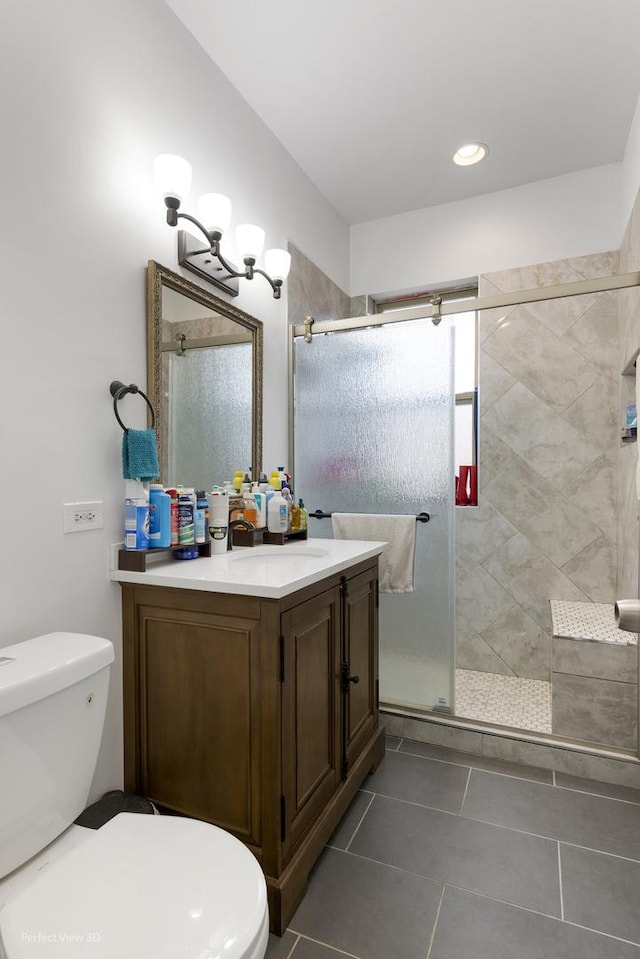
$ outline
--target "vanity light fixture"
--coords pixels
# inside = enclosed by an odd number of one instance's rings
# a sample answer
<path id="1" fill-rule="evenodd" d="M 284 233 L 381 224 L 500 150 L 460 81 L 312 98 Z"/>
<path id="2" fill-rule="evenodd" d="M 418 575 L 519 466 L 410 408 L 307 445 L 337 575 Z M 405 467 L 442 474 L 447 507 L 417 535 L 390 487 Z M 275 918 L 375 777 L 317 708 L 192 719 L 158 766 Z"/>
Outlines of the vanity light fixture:
<path id="1" fill-rule="evenodd" d="M 188 213 L 180 212 L 180 207 L 190 191 L 192 167 L 187 160 L 172 154 L 161 154 L 154 159 L 156 186 L 163 196 L 167 212 L 166 217 L 168 225 L 176 227 L 179 219 L 187 220 L 195 226 L 206 240 L 207 246 L 203 248 L 202 240 L 187 231 L 178 231 L 178 257 L 180 264 L 233 296 L 238 295 L 238 278 L 252 279 L 256 273 L 262 275 L 272 287 L 274 299 L 280 299 L 282 285 L 290 271 L 291 257 L 287 250 L 271 249 L 265 252 L 265 271 L 255 265 L 264 247 L 265 231 L 252 224 L 241 224 L 236 229 L 236 246 L 246 268 L 241 272 L 225 259 L 220 250 L 220 241 L 231 220 L 231 202 L 225 195 L 210 193 L 200 196 L 198 204 L 198 219 Z"/>
<path id="2" fill-rule="evenodd" d="M 468 166 L 479 162 L 485 158 L 489 151 L 487 145 L 480 143 L 470 143 L 462 146 L 457 150 L 453 157 L 454 163 L 461 166 Z"/>

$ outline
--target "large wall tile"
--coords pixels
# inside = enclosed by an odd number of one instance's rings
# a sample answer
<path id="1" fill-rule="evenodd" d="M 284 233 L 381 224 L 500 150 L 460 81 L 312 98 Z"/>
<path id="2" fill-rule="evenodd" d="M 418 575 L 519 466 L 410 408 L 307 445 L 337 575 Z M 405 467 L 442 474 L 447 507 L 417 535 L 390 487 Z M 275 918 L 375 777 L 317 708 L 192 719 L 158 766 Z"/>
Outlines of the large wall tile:
<path id="1" fill-rule="evenodd" d="M 539 474 L 553 484 L 556 490 L 560 490 L 591 464 L 602 452 L 595 444 L 591 443 L 562 416 L 551 408 L 524 385 L 517 383 L 483 414 L 482 419 L 499 435 Z M 587 388 L 599 377 L 595 372 L 583 389 Z"/>
<path id="2" fill-rule="evenodd" d="M 562 567 L 562 571 L 595 603 L 614 603 L 616 599 L 617 583 L 616 569 L 617 557 L 617 546 L 606 537 L 603 536 L 591 543 Z"/>
<path id="3" fill-rule="evenodd" d="M 555 637 L 552 641 L 552 671 L 557 672 L 629 683 L 637 683 L 638 648 L 636 645 L 615 645 L 606 643 Z"/>
<path id="4" fill-rule="evenodd" d="M 479 488 L 482 489 L 497 475 L 513 461 L 516 455 L 512 449 L 494 432 L 490 426 L 481 420 L 479 426 L 479 446 L 480 452 L 479 477 Z"/>
<path id="5" fill-rule="evenodd" d="M 468 558 L 477 563 L 481 563 L 494 551 L 518 531 L 490 502 L 484 500 L 477 508 L 456 511 L 456 541 L 458 546 L 466 550 Z"/>
<path id="6" fill-rule="evenodd" d="M 571 483 L 564 487 L 562 493 L 571 504 L 603 531 L 612 542 L 616 542 L 618 534 L 617 511 L 618 498 L 617 491 L 618 467 L 617 458 L 610 453 L 597 458 Z"/>
<path id="7" fill-rule="evenodd" d="M 514 377 L 509 373 L 487 353 L 482 349 L 479 359 L 479 391 L 481 395 L 481 404 L 484 412 L 515 383 Z"/>
<path id="8" fill-rule="evenodd" d="M 561 566 L 602 535 L 602 531 L 521 459 L 516 458 L 505 470 L 484 489 L 484 494 L 495 507 L 546 556 L 557 566 Z"/>
<path id="9" fill-rule="evenodd" d="M 619 748 L 634 750 L 637 746 L 637 685 L 563 674 L 554 672 L 552 679 L 552 728 L 554 734 L 573 739 L 605 744 L 615 743 Z"/>
<path id="10" fill-rule="evenodd" d="M 535 317 L 557 336 L 561 336 L 596 302 L 597 294 L 584 294 L 574 296 L 545 300 L 529 304 L 528 309 L 535 314 Z"/>
<path id="11" fill-rule="evenodd" d="M 564 411 L 563 416 L 577 431 L 591 443 L 603 450 L 611 451 L 617 448 L 619 441 L 620 414 L 619 405 L 619 390 L 618 383 L 608 375 L 602 375 Z"/>
<path id="12" fill-rule="evenodd" d="M 514 675 L 514 671 L 498 654 L 465 620 L 457 622 L 456 634 L 455 659 L 457 668 L 506 675 Z"/>
<path id="13" fill-rule="evenodd" d="M 480 636 L 488 645 L 511 670 L 516 676 L 550 681 L 551 637 L 519 604 L 514 604 L 505 614 L 480 632 Z"/>
<path id="14" fill-rule="evenodd" d="M 585 363 L 584 356 L 563 339 L 552 332 L 537 319 L 531 308 L 518 307 L 507 322 L 498 327 L 483 343 L 482 349 L 521 383 L 527 387 L 549 406 L 560 412 L 571 403 L 594 382 L 598 374 L 592 364 Z"/>
<path id="15" fill-rule="evenodd" d="M 349 297 L 325 274 L 297 248 L 293 244 L 289 244 L 289 251 L 292 257 L 292 267 L 286 287 L 287 291 L 287 307 L 289 324 L 302 324 L 306 315 L 312 315 L 317 322 L 321 321 L 349 317 L 351 313 L 351 302 Z"/>
<path id="16" fill-rule="evenodd" d="M 619 272 L 620 250 L 613 250 L 585 256 L 572 258 L 570 262 L 573 269 L 586 279 L 610 276 Z"/>
<path id="17" fill-rule="evenodd" d="M 562 260 L 553 261 L 485 274 L 482 278 L 493 284 L 501 292 L 533 289 L 538 287 L 575 282 L 584 278 L 584 274 L 573 269 L 570 261 Z"/>
<path id="18" fill-rule="evenodd" d="M 561 599 L 588 602 L 588 597 L 524 536 L 518 533 L 484 563 L 484 567 L 504 588 L 523 609 L 536 620 L 546 633 L 551 633 L 550 599 Z"/>
<path id="19" fill-rule="evenodd" d="M 564 341 L 578 351 L 597 368 L 608 375 L 613 376 L 620 374 L 620 327 L 618 293 L 603 293 L 598 295 L 595 303 L 572 325 L 563 338 Z"/>
<path id="20" fill-rule="evenodd" d="M 457 614 L 459 621 L 478 632 L 487 627 L 508 610 L 513 604 L 512 598 L 492 576 L 481 565 L 472 565 L 466 571 L 464 575 L 456 578 L 457 587 L 456 594 Z"/>

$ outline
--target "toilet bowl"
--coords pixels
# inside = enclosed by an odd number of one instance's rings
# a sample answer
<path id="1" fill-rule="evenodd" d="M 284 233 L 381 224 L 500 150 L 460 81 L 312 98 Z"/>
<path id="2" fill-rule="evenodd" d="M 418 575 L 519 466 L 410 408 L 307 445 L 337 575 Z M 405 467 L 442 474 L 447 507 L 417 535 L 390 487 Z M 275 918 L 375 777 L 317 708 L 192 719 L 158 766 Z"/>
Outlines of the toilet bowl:
<path id="1" fill-rule="evenodd" d="M 268 911 L 265 880 L 257 860 L 237 838 L 213 825 L 180 817 L 121 813 L 74 847 L 53 858 L 6 900 L 0 911 L 0 959 L 67 959 L 74 956 L 101 959 L 263 959 L 268 941 Z M 9 882 L 27 862 L 62 833 L 85 806 L 97 756 L 104 717 L 109 666 L 114 657 L 111 644 L 95 637 L 58 633 L 0 649 L 0 739 L 3 755 L 3 779 L 12 789 L 0 791 L 0 877 Z"/>
<path id="2" fill-rule="evenodd" d="M 268 939 L 268 913 L 264 878 L 255 858 L 239 841 L 219 828 L 191 819 L 121 813 L 57 862 L 47 867 L 29 887 L 8 901 L 0 913 L 0 954 L 5 959 L 68 959 L 72 956 L 106 959 L 253 959 L 263 959 Z"/>

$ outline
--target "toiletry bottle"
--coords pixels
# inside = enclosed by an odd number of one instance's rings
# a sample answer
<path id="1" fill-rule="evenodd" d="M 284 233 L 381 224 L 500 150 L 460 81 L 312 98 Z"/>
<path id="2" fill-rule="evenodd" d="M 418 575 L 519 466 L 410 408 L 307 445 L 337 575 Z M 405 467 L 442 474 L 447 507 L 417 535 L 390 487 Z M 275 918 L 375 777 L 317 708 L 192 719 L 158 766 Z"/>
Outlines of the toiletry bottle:
<path id="1" fill-rule="evenodd" d="M 227 549 L 227 543 L 229 516 L 229 497 L 226 491 L 214 490 L 209 497 L 209 507 L 210 519 L 209 532 L 212 542 L 211 546 L 212 554 L 218 554 L 225 553 Z"/>
<path id="2" fill-rule="evenodd" d="M 151 548 L 168 548 L 171 544 L 171 497 L 164 491 L 161 484 L 150 484 L 149 491 L 149 544 Z"/>
<path id="3" fill-rule="evenodd" d="M 268 531 L 275 533 L 286 533 L 288 528 L 288 511 L 287 504 L 280 491 L 275 491 L 269 502 L 268 509 Z"/>
<path id="4" fill-rule="evenodd" d="M 285 470 L 284 466 L 280 466 L 277 468 L 280 479 L 281 486 L 279 487 L 282 489 L 286 488 L 290 488 L 289 477 Z"/>
<path id="5" fill-rule="evenodd" d="M 133 550 L 149 548 L 149 495 L 148 486 L 139 480 L 128 480 L 125 484 L 124 537 L 124 548 Z"/>
<path id="6" fill-rule="evenodd" d="M 285 501 L 287 506 L 287 531 L 291 530 L 292 524 L 292 513 L 293 501 L 290 490 L 288 486 L 284 485 L 282 489 L 281 494 Z"/>
<path id="7" fill-rule="evenodd" d="M 243 510 L 244 518 L 247 522 L 252 524 L 252 526 L 257 527 L 257 508 L 255 500 L 249 488 L 243 495 Z"/>
<path id="8" fill-rule="evenodd" d="M 263 529 L 266 525 L 266 498 L 264 492 L 260 491 L 258 482 L 257 483 L 252 484 L 252 495 L 256 505 L 257 517 L 256 528 Z"/>
<path id="9" fill-rule="evenodd" d="M 207 534 L 208 523 L 207 521 L 208 505 L 204 490 L 198 490 L 196 493 L 196 505 L 194 515 L 194 534 L 196 543 L 205 543 Z"/>
<path id="10" fill-rule="evenodd" d="M 176 488 L 169 488 L 164 491 L 170 496 L 170 546 L 178 546 L 178 492 Z"/>
<path id="11" fill-rule="evenodd" d="M 308 511 L 304 505 L 303 499 L 299 499 L 300 518 L 299 523 L 299 529 L 302 531 L 307 530 L 308 520 Z"/>
<path id="12" fill-rule="evenodd" d="M 180 545 L 189 545 L 194 544 L 195 540 L 194 519 L 194 508 L 195 504 L 194 495 L 194 490 L 191 488 L 186 488 L 179 492 L 178 502 L 179 540 Z"/>
<path id="13" fill-rule="evenodd" d="M 291 532 L 299 532 L 300 528 L 300 507 L 293 500 L 291 507 Z"/>

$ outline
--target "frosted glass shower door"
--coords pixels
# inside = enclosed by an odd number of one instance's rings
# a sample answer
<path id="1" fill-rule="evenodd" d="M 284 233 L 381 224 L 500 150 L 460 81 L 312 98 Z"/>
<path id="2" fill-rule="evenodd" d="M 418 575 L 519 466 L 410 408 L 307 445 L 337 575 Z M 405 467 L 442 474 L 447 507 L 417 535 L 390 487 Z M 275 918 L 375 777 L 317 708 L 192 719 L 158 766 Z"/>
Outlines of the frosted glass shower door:
<path id="1" fill-rule="evenodd" d="M 453 631 L 453 329 L 434 326 L 429 318 L 312 336 L 311 344 L 298 337 L 294 342 L 294 472 L 296 491 L 310 511 L 431 514 L 430 523 L 416 523 L 415 592 L 405 594 L 380 594 L 380 700 L 387 703 L 422 708 L 452 709 Z M 311 537 L 331 537 L 331 519 L 309 519 Z"/>

